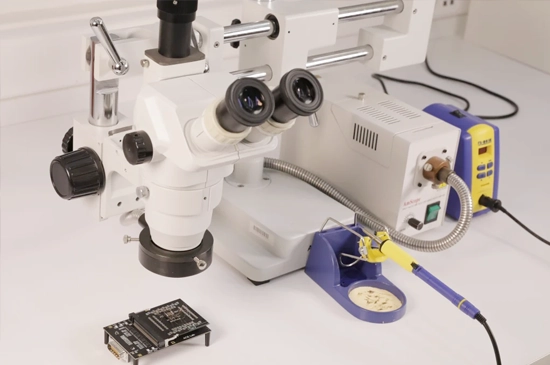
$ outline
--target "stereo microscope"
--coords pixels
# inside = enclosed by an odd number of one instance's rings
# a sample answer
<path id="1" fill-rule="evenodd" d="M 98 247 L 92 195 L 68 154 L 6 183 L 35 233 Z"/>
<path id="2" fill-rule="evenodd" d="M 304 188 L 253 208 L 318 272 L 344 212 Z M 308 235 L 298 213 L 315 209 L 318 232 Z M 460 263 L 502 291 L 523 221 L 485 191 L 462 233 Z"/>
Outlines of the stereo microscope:
<path id="1" fill-rule="evenodd" d="M 146 49 L 140 63 L 144 68 L 144 84 L 137 98 L 131 119 L 122 115 L 117 110 L 118 78 L 128 73 L 135 64 L 121 57 L 101 18 L 92 18 L 90 25 L 96 36 L 89 41 L 89 67 L 92 74 L 90 115 L 75 118 L 73 127 L 63 139 L 63 153 L 51 162 L 50 175 L 55 191 L 64 199 L 84 198 L 98 205 L 101 219 L 144 207 L 146 224 L 140 235 L 139 261 L 150 271 L 169 277 L 182 277 L 196 274 L 208 268 L 212 259 L 213 238 L 208 230 L 214 209 L 221 201 L 224 179 L 231 174 L 235 163 L 263 155 L 275 149 L 277 145 L 276 136 L 292 127 L 297 116 L 308 116 L 319 110 L 323 97 L 322 87 L 312 74 L 302 69 L 292 69 L 282 77 L 280 86 L 272 90 L 263 82 L 253 78 L 239 78 L 229 73 L 213 70 L 205 53 L 201 52 L 193 28 L 197 6 L 196 1 L 157 1 L 160 26 L 157 48 Z M 209 40 L 214 48 L 219 48 L 220 41 L 214 39 L 220 28 L 203 19 L 203 26 L 213 28 L 211 32 L 204 32 L 202 43 Z M 136 47 L 149 44 L 147 39 L 132 39 L 130 31 L 130 40 Z"/>

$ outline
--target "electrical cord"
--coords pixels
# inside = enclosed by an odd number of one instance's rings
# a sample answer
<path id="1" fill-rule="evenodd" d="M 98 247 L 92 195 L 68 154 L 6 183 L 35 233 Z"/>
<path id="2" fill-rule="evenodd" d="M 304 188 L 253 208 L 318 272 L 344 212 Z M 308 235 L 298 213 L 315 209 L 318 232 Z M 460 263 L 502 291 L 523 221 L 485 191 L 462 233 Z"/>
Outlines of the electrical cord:
<path id="1" fill-rule="evenodd" d="M 372 77 L 380 82 L 385 93 L 389 95 L 385 84 L 383 80 L 387 80 L 399 83 L 406 84 L 421 86 L 456 98 L 461 100 L 467 105 L 462 109 L 468 111 L 470 107 L 470 103 L 468 99 L 457 94 L 452 93 L 448 91 L 420 82 L 415 81 L 396 78 L 379 74 L 373 74 Z"/>
<path id="2" fill-rule="evenodd" d="M 486 330 L 488 334 L 492 344 L 496 360 L 497 365 L 502 365 L 499 349 L 495 338 L 489 326 L 485 317 L 480 314 L 482 313 L 478 313 L 475 317 L 475 318 Z"/>
<path id="3" fill-rule="evenodd" d="M 498 115 L 488 116 L 478 115 L 479 118 L 487 120 L 491 120 L 506 119 L 515 116 L 519 111 L 519 106 L 512 100 L 500 94 L 490 90 L 484 87 L 469 81 L 442 74 L 433 70 L 430 65 L 427 57 L 425 60 L 425 64 L 429 73 L 439 78 L 461 83 L 474 87 L 486 93 L 504 101 L 513 107 L 514 110 L 510 113 L 502 115 Z M 372 77 L 379 81 L 385 93 L 389 95 L 387 88 L 384 82 L 386 80 L 406 84 L 421 86 L 461 100 L 466 104 L 463 110 L 468 111 L 471 105 L 468 99 L 464 97 L 436 87 L 420 82 L 392 77 L 379 74 L 373 74 Z"/>
<path id="4" fill-rule="evenodd" d="M 479 204 L 488 208 L 492 211 L 496 212 L 500 211 L 504 213 L 525 230 L 533 236 L 542 242 L 550 246 L 550 242 L 539 235 L 533 231 L 524 224 L 518 219 L 509 212 L 502 206 L 502 202 L 500 200 L 491 198 L 484 195 L 482 195 L 479 201 Z"/>

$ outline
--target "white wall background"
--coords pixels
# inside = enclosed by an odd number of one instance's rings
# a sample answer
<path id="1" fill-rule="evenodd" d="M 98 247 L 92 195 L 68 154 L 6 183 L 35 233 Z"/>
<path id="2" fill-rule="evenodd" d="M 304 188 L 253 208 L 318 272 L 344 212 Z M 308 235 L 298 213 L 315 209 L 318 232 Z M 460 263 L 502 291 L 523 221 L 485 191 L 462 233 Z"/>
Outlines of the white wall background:
<path id="1" fill-rule="evenodd" d="M 143 25 L 156 22 L 156 1 L 150 0 L 0 0 L 0 126 L 24 122 L 83 111 L 88 108 L 89 90 L 89 75 L 80 68 L 83 56 L 82 35 L 92 35 L 88 22 L 92 16 L 102 16 L 111 32 L 119 28 Z M 199 0 L 199 14 L 223 25 L 230 24 L 231 20 L 240 17 L 242 0 Z M 357 30 L 362 26 L 378 24 L 382 19 L 372 19 L 339 25 L 339 48 L 355 46 Z M 140 78 L 126 78 L 121 81 L 120 100 L 124 101 L 134 99 L 139 89 Z M 434 29 L 438 35 L 450 35 L 461 31 L 464 21 L 457 18 L 435 25 Z M 226 44 L 224 48 L 228 69 L 236 68 L 238 52 Z M 366 2 L 359 0 L 332 0 L 339 6 Z"/>
<path id="2" fill-rule="evenodd" d="M 527 64 L 550 74 L 550 0 L 500 0 L 498 1 L 472 1 L 465 36 L 466 40 Z M 487 19 L 492 19 L 489 27 L 487 23 Z"/>

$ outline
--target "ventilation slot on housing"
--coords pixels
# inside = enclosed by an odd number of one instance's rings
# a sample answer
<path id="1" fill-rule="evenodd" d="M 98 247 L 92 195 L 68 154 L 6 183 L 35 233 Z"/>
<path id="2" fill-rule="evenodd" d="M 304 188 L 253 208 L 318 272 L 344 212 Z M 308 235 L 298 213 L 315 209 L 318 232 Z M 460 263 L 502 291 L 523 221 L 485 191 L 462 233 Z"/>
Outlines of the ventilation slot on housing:
<path id="1" fill-rule="evenodd" d="M 391 125 L 392 124 L 398 123 L 401 121 L 400 120 L 386 113 L 385 113 L 378 108 L 374 106 L 364 106 L 366 107 L 361 107 L 357 109 L 359 111 L 371 117 L 376 119 L 376 120 L 385 124 Z"/>
<path id="2" fill-rule="evenodd" d="M 353 133 L 353 140 L 360 143 L 365 146 L 375 151 L 377 150 L 378 140 L 378 134 L 369 130 L 362 126 L 355 123 Z"/>
<path id="3" fill-rule="evenodd" d="M 403 105 L 391 100 L 385 100 L 387 101 L 380 102 L 377 104 L 393 112 L 409 119 L 414 119 L 420 117 L 420 114 L 416 113 L 416 112 L 410 109 L 405 105 Z"/>

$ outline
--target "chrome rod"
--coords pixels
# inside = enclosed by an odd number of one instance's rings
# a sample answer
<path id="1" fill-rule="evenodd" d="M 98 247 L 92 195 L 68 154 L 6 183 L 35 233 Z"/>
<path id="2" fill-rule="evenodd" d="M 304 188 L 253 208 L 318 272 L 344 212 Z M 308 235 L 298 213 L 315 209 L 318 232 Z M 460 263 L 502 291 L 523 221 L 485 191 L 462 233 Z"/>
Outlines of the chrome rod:
<path id="1" fill-rule="evenodd" d="M 338 16 L 339 22 L 343 22 L 379 16 L 394 13 L 399 13 L 403 11 L 404 7 L 403 0 L 385 0 L 382 1 L 345 7 L 339 8 L 339 14 Z M 267 37 L 271 36 L 276 30 L 276 25 L 270 20 L 266 19 L 261 21 L 230 25 L 224 27 L 224 43 L 236 42 L 254 38 Z"/>
<path id="2" fill-rule="evenodd" d="M 272 35 L 275 30 L 275 26 L 272 21 L 268 20 L 262 20 L 262 21 L 247 23 L 230 25 L 224 27 L 224 43 L 229 43 L 243 40 L 268 36 Z"/>
<path id="3" fill-rule="evenodd" d="M 367 45 L 358 47 L 316 55 L 308 57 L 306 68 L 310 70 L 346 63 L 362 59 L 371 59 L 373 56 L 373 51 L 371 46 Z"/>
<path id="4" fill-rule="evenodd" d="M 273 75 L 271 67 L 268 65 L 259 66 L 254 68 L 239 70 L 230 73 L 240 79 L 241 78 L 253 78 L 257 79 L 261 81 L 270 81 Z"/>
<path id="5" fill-rule="evenodd" d="M 112 40 L 102 19 L 98 17 L 95 17 L 90 20 L 90 26 L 97 38 L 100 44 L 102 45 L 109 56 L 113 64 L 112 66 L 113 72 L 117 75 L 125 75 L 129 69 L 129 65 L 125 59 L 120 57 L 118 51 L 114 45 Z"/>
<path id="6" fill-rule="evenodd" d="M 343 22 L 385 15 L 393 13 L 401 13 L 404 8 L 403 0 L 388 0 L 377 2 L 350 6 L 339 8 L 339 17 L 338 15 L 339 22 Z"/>

